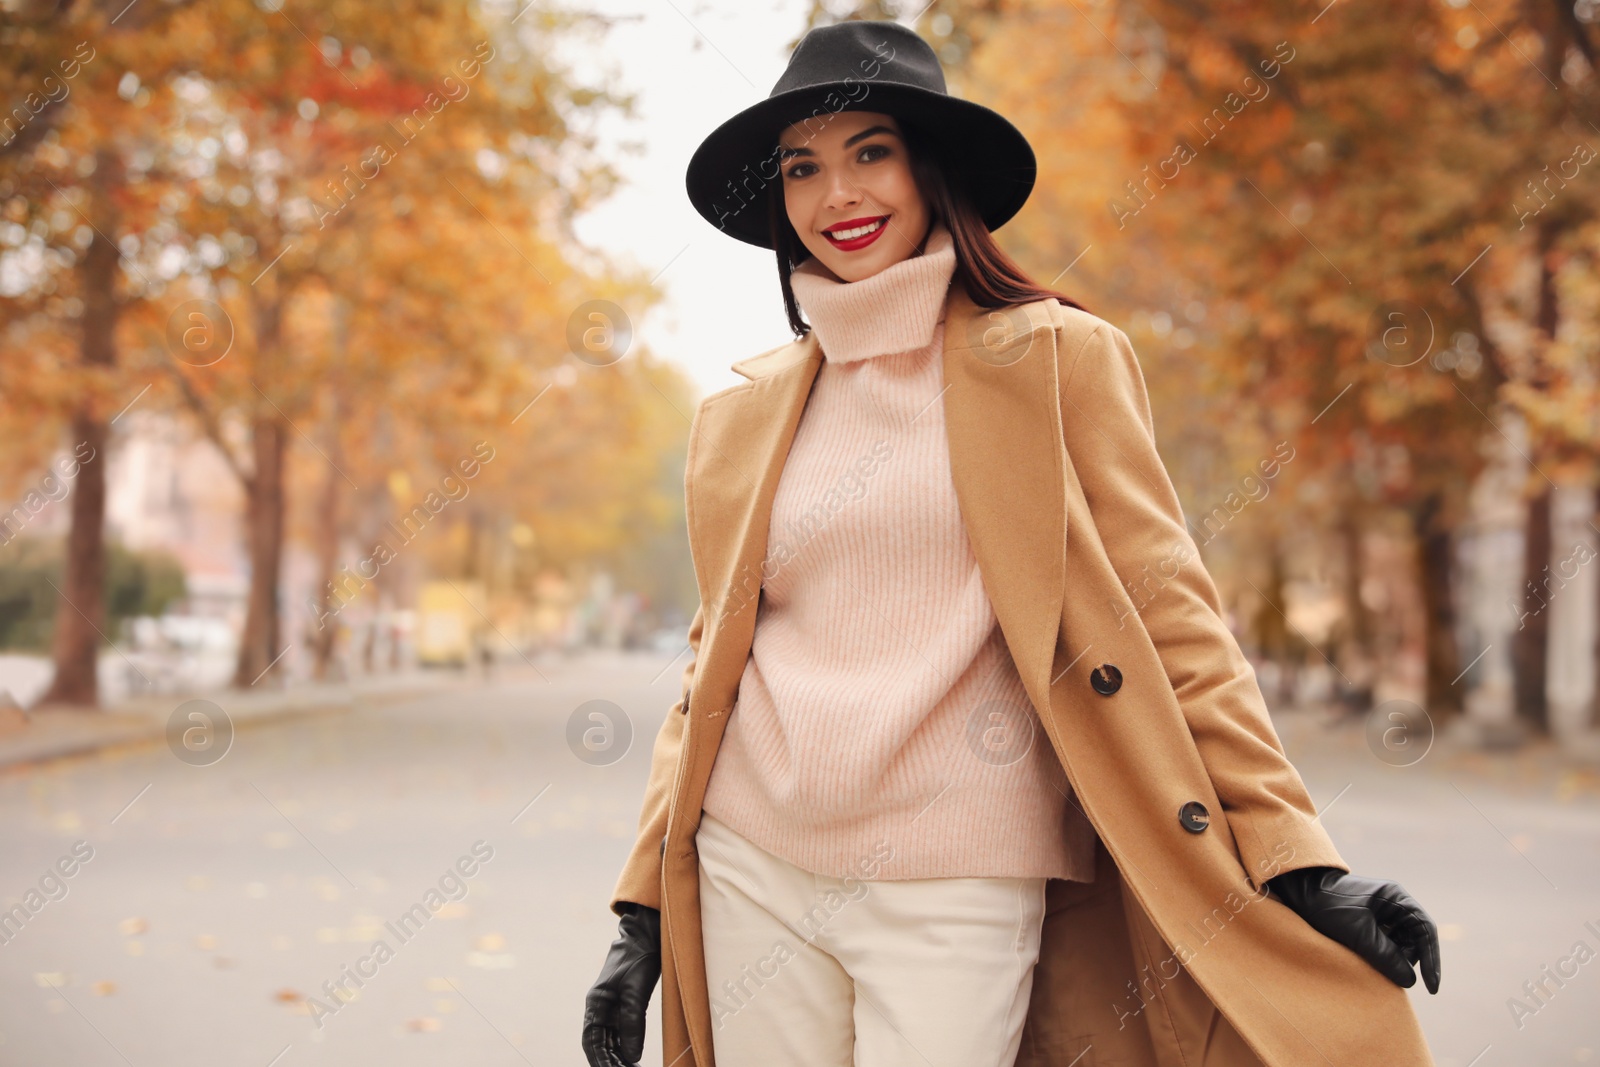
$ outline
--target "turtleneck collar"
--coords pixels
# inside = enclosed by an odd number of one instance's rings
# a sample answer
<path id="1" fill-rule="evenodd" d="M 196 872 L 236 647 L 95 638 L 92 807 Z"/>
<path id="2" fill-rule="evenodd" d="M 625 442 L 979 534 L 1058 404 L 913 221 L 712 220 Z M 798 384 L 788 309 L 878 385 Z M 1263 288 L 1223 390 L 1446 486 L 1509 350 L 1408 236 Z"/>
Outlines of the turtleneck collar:
<path id="1" fill-rule="evenodd" d="M 795 268 L 789 276 L 795 297 L 815 333 L 827 362 L 842 363 L 924 348 L 932 342 L 937 324 L 943 320 L 947 293 L 956 262 L 953 240 L 943 222 L 934 221 L 921 255 L 913 255 L 854 283 L 838 281 L 813 255 Z"/>

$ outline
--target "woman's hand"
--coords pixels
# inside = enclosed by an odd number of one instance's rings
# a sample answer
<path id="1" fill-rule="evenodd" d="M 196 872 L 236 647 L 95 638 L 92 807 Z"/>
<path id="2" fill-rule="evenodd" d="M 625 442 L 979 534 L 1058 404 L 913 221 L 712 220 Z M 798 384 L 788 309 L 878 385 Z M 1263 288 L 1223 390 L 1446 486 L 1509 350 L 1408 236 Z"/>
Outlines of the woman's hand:
<path id="1" fill-rule="evenodd" d="M 1351 949 L 1401 987 L 1410 988 L 1417 980 L 1411 964 L 1419 963 L 1424 982 L 1430 994 L 1437 994 L 1440 981 L 1440 951 L 1436 925 L 1418 903 L 1397 883 L 1352 875 L 1331 867 L 1308 867 L 1285 872 L 1267 881 L 1268 887 L 1317 931 Z"/>
<path id="2" fill-rule="evenodd" d="M 619 935 L 610 948 L 599 978 L 587 995 L 582 1035 L 582 1046 L 590 1067 L 636 1067 L 643 1054 L 645 1037 L 646 1010 L 661 971 L 660 948 L 660 914 L 657 909 L 631 902 L 619 922 Z"/>

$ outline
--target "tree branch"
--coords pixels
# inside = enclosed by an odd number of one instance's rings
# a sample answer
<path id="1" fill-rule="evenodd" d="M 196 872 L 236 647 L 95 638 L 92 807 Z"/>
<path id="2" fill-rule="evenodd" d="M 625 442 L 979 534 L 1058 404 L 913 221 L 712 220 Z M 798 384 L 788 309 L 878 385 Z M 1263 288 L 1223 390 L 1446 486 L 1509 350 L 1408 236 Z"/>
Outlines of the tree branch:
<path id="1" fill-rule="evenodd" d="M 165 365 L 177 383 L 187 404 L 196 417 L 207 437 L 219 451 L 246 491 L 251 492 L 254 480 L 254 473 L 246 469 L 233 452 L 223 437 L 215 416 L 203 398 L 198 394 L 185 374 L 170 360 L 165 360 Z"/>

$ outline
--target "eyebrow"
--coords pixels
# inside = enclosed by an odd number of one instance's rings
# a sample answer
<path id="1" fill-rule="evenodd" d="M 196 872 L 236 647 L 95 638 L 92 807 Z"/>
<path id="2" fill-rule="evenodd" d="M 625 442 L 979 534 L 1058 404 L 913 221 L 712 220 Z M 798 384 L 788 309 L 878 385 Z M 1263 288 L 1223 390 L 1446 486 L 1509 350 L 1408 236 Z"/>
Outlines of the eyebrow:
<path id="1" fill-rule="evenodd" d="M 853 135 L 845 141 L 843 147 L 848 149 L 861 140 L 876 134 L 884 133 L 896 136 L 895 131 L 885 125 L 880 124 L 868 128 Z M 802 146 L 786 149 L 780 144 L 778 149 L 780 157 L 785 160 L 793 157 L 815 155 L 810 148 Z"/>

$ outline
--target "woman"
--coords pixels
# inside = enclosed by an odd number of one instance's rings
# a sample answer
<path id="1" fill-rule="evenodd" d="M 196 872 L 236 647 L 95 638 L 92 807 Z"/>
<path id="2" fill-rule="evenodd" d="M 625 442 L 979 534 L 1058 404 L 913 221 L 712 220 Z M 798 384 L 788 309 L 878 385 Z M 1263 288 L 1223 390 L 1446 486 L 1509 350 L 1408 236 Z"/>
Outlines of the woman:
<path id="1" fill-rule="evenodd" d="M 688 633 L 695 655 L 656 742 L 639 835 L 611 899 L 621 931 L 588 998 L 582 1043 L 592 1066 L 638 1062 L 649 996 L 663 973 L 664 1065 L 1132 1064 L 1168 1067 L 1432 1062 L 1402 987 L 1439 984 L 1434 924 L 1398 885 L 1350 875 L 1283 752 L 1156 453 L 1143 379 L 1126 334 L 1026 277 L 989 236 L 1021 207 L 1034 181 L 1034 154 L 1019 132 L 995 112 L 948 96 L 932 49 L 896 22 L 854 21 L 807 33 L 770 96 L 713 131 L 689 164 L 689 196 L 704 217 L 738 239 L 775 250 L 794 342 L 734 365 L 752 381 L 706 398 L 696 415 L 685 482 L 689 531 L 703 601 Z"/>

